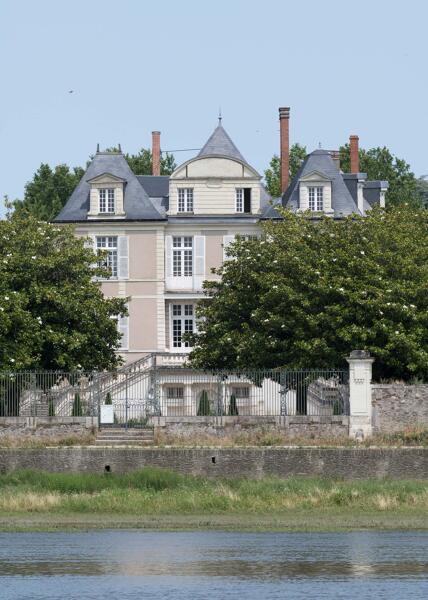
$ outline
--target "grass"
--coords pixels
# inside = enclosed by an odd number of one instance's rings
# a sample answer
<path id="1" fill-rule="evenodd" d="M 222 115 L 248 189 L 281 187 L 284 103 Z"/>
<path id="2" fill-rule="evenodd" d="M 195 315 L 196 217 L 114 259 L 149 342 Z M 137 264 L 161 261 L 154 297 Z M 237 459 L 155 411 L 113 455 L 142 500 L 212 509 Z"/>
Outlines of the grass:
<path id="1" fill-rule="evenodd" d="M 109 526 L 179 528 L 204 527 L 242 529 L 349 529 L 365 527 L 396 528 L 428 528 L 428 482 L 416 481 L 358 481 L 354 482 L 297 478 L 284 480 L 271 478 L 260 480 L 233 479 L 215 480 L 181 475 L 170 471 L 152 468 L 124 474 L 101 474 L 52 473 L 24 470 L 0 475 L 0 529 L 48 529 L 58 527 L 104 527 Z"/>
<path id="2" fill-rule="evenodd" d="M 306 446 L 329 447 L 346 446 L 344 447 L 397 446 L 428 446 L 428 428 L 409 428 L 400 432 L 388 434 L 374 435 L 360 442 L 353 439 L 346 435 L 340 436 L 327 436 L 309 435 L 301 436 L 291 435 L 285 430 L 271 428 L 250 429 L 238 431 L 224 429 L 220 434 L 203 432 L 196 434 L 193 431 L 191 435 L 164 432 L 159 429 L 155 431 L 155 442 L 156 446 L 201 447 L 207 446 L 214 447 L 235 447 L 256 446 L 260 447 L 273 446 Z"/>
<path id="3" fill-rule="evenodd" d="M 5 434 L 0 436 L 0 448 L 39 448 L 63 446 L 71 446 L 90 445 L 94 444 L 96 437 L 95 433 L 91 432 L 83 434 L 72 434 L 52 436 L 34 435 L 29 434 L 25 435 L 9 435 Z"/>

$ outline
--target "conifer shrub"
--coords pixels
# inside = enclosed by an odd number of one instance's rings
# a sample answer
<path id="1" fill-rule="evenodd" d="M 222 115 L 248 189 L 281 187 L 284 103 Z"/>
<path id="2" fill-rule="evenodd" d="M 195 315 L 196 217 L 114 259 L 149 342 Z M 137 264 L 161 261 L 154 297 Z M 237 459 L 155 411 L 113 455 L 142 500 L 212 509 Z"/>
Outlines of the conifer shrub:
<path id="1" fill-rule="evenodd" d="M 206 390 L 203 390 L 200 397 L 199 402 L 197 413 L 197 416 L 210 416 L 211 412 L 210 408 L 210 404 L 208 394 Z"/>
<path id="2" fill-rule="evenodd" d="M 75 417 L 79 417 L 83 416 L 83 412 L 82 405 L 79 392 L 78 394 L 77 392 L 74 397 L 73 405 L 72 410 L 72 416 Z"/>
<path id="3" fill-rule="evenodd" d="M 228 415 L 231 416 L 238 416 L 238 409 L 237 404 L 236 397 L 233 393 L 230 397 L 228 412 Z"/>

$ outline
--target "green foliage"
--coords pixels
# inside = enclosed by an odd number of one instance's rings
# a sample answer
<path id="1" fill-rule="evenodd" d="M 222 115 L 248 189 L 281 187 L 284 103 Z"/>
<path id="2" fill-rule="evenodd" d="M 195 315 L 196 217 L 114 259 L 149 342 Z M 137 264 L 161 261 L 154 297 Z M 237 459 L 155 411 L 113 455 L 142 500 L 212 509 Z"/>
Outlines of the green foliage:
<path id="1" fill-rule="evenodd" d="M 205 282 L 206 297 L 198 304 L 199 332 L 193 335 L 194 349 L 189 357 L 194 367 L 238 369 L 286 367 L 291 368 L 317 368 L 348 367 L 345 358 L 353 349 L 366 349 L 375 357 L 374 376 L 408 380 L 413 377 L 428 378 L 428 212 L 403 206 L 386 211 L 375 209 L 365 218 L 353 216 L 340 221 L 326 217 L 316 221 L 306 216 L 283 211 L 284 221 L 264 223 L 265 237 L 260 240 L 247 241 L 237 240 L 227 248 L 234 260 L 229 260 L 215 272 L 223 278 L 219 281 Z"/>
<path id="2" fill-rule="evenodd" d="M 132 171 L 137 175 L 152 175 L 152 153 L 150 149 L 143 148 L 136 154 L 126 154 L 124 155 Z M 174 156 L 171 154 L 167 153 L 161 156 L 161 175 L 171 175 L 176 167 Z"/>
<path id="3" fill-rule="evenodd" d="M 112 405 L 112 399 L 111 394 L 112 393 L 108 392 L 105 399 L 105 405 Z"/>
<path id="4" fill-rule="evenodd" d="M 269 168 L 264 173 L 266 188 L 273 199 L 281 196 L 280 167 L 280 158 L 275 154 L 271 159 Z M 302 146 L 297 142 L 290 147 L 289 168 L 290 183 L 296 174 L 307 154 L 306 147 Z"/>
<path id="5" fill-rule="evenodd" d="M 238 409 L 237 404 L 236 397 L 233 393 L 230 397 L 229 405 L 228 410 L 228 415 L 231 416 L 238 416 Z"/>
<path id="6" fill-rule="evenodd" d="M 76 167 L 72 170 L 65 164 L 58 165 L 53 169 L 47 164 L 42 163 L 31 181 L 26 184 L 24 196 L 24 200 L 16 200 L 9 204 L 9 207 L 14 209 L 16 213 L 27 213 L 32 215 L 39 220 L 48 221 L 53 219 L 60 211 L 79 182 L 84 173 L 84 169 Z"/>
<path id="7" fill-rule="evenodd" d="M 120 340 L 115 317 L 126 313 L 126 299 L 104 298 L 98 281 L 94 281 L 94 275 L 103 276 L 107 274 L 106 268 L 93 268 L 94 257 L 93 251 L 85 246 L 85 239 L 76 238 L 72 227 L 58 227 L 38 221 L 19 212 L 6 221 L 0 221 L 0 370 L 36 369 L 41 370 L 114 369 L 120 361 L 115 352 Z"/>
<path id="8" fill-rule="evenodd" d="M 367 180 L 386 180 L 390 184 L 386 196 L 386 203 L 387 207 L 394 206 L 405 203 L 417 207 L 421 207 L 421 198 L 417 189 L 417 181 L 414 174 L 410 171 L 410 166 L 405 160 L 397 158 L 385 147 L 376 147 L 368 150 L 360 149 L 359 151 L 360 171 L 367 174 Z M 343 172 L 350 172 L 350 156 L 349 143 L 340 148 L 340 164 Z"/>
<path id="9" fill-rule="evenodd" d="M 50 417 L 54 417 L 55 415 L 55 406 L 54 401 L 52 397 L 49 397 L 48 404 L 48 416 Z"/>
<path id="10" fill-rule="evenodd" d="M 72 416 L 75 417 L 82 417 L 83 415 L 83 410 L 80 395 L 79 393 L 76 393 L 74 397 L 73 405 L 72 410 Z"/>
<path id="11" fill-rule="evenodd" d="M 197 413 L 197 416 L 210 416 L 211 414 L 210 403 L 207 391 L 203 390 L 200 397 L 199 402 Z"/>

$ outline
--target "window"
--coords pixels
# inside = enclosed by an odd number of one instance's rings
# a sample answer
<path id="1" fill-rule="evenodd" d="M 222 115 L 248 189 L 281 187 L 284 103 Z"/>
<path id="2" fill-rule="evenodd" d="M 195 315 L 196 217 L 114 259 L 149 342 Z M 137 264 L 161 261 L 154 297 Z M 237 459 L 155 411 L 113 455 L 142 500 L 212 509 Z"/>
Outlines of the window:
<path id="1" fill-rule="evenodd" d="M 178 212 L 193 212 L 193 188 L 178 188 Z"/>
<path id="2" fill-rule="evenodd" d="M 182 341 L 182 336 L 186 333 L 193 333 L 194 329 L 194 308 L 193 304 L 172 304 L 172 342 L 173 348 L 178 348 L 189 347 L 189 341 Z"/>
<path id="3" fill-rule="evenodd" d="M 115 213 L 115 192 L 114 188 L 109 188 L 105 189 L 99 189 L 99 213 Z"/>
<path id="4" fill-rule="evenodd" d="M 181 387 L 167 387 L 167 399 L 176 399 L 183 400 L 184 398 L 184 387 L 180 386 Z"/>
<path id="5" fill-rule="evenodd" d="M 259 236 L 255 234 L 239 234 L 239 239 L 241 239 L 243 241 L 254 241 L 258 240 Z"/>
<path id="6" fill-rule="evenodd" d="M 235 198 L 236 200 L 236 213 L 251 213 L 251 188 L 236 188 L 235 192 L 236 192 Z"/>
<path id="7" fill-rule="evenodd" d="M 189 236 L 182 236 L 178 237 L 173 237 L 173 277 L 189 277 L 193 275 L 193 238 Z"/>
<path id="8" fill-rule="evenodd" d="M 312 211 L 323 211 L 323 205 L 324 207 L 323 198 L 323 187 L 322 186 L 318 187 L 308 187 L 309 197 L 309 209 Z"/>
<path id="9" fill-rule="evenodd" d="M 118 240 L 117 236 L 102 236 L 96 238 L 96 244 L 97 250 L 107 250 L 108 252 L 107 256 L 98 262 L 99 266 L 109 268 L 111 272 L 111 277 L 117 278 L 118 274 Z"/>
<path id="10" fill-rule="evenodd" d="M 237 399 L 248 399 L 250 396 L 250 391 L 248 386 L 243 386 L 245 387 L 233 387 L 233 393 Z"/>

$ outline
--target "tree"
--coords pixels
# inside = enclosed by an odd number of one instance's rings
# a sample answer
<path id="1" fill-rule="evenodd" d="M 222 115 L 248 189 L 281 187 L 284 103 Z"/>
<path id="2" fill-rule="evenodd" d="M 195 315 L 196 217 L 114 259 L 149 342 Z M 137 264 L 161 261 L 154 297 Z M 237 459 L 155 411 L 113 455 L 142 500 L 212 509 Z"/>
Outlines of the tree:
<path id="1" fill-rule="evenodd" d="M 124 155 L 132 171 L 137 175 L 152 175 L 152 153 L 150 149 L 142 148 L 136 155 L 128 154 Z M 171 175 L 176 168 L 175 158 L 172 154 L 167 153 L 161 156 L 161 162 L 160 166 L 161 170 L 161 175 Z"/>
<path id="2" fill-rule="evenodd" d="M 206 390 L 202 390 L 200 398 L 197 412 L 197 416 L 210 416 L 211 414 L 210 404 L 208 394 Z"/>
<path id="3" fill-rule="evenodd" d="M 127 314 L 125 299 L 103 297 L 99 282 L 94 281 L 94 276 L 106 276 L 108 272 L 105 268 L 93 267 L 94 257 L 92 249 L 85 247 L 85 239 L 76 238 L 72 226 L 55 226 L 38 221 L 33 217 L 18 212 L 8 220 L 0 222 L 0 370 L 36 369 L 40 370 L 113 369 L 121 362 L 116 352 L 120 339 L 116 324 L 118 316 Z"/>
<path id="4" fill-rule="evenodd" d="M 388 181 L 389 186 L 386 196 L 386 206 L 391 206 L 406 203 L 416 207 L 421 207 L 421 199 L 417 189 L 417 181 L 414 174 L 410 171 L 410 166 L 404 159 L 400 159 L 395 156 L 385 147 L 376 147 L 368 150 L 360 149 L 359 151 L 360 171 L 367 174 L 367 180 L 384 180 Z M 350 156 L 349 143 L 340 148 L 340 164 L 343 172 L 350 172 Z"/>
<path id="5" fill-rule="evenodd" d="M 276 198 L 282 195 L 281 184 L 280 167 L 281 169 L 280 158 L 275 154 L 270 161 L 270 166 L 264 173 L 265 180 L 267 189 L 272 198 Z M 297 142 L 290 147 L 289 168 L 290 183 L 296 174 L 307 154 L 306 147 L 302 146 Z"/>
<path id="6" fill-rule="evenodd" d="M 105 405 L 112 405 L 112 397 L 110 392 L 108 392 L 105 398 Z"/>
<path id="7" fill-rule="evenodd" d="M 38 219 L 45 221 L 52 220 L 60 211 L 77 185 L 84 174 L 84 170 L 80 167 L 76 167 L 72 170 L 65 164 L 58 165 L 53 169 L 47 164 L 42 163 L 30 182 L 28 182 L 25 187 L 24 200 L 14 200 L 10 206 L 18 213 L 22 212 L 31 214 Z"/>
<path id="8" fill-rule="evenodd" d="M 79 392 L 78 394 L 77 392 L 74 397 L 74 399 L 72 409 L 72 416 L 75 417 L 79 417 L 83 416 L 83 410 Z"/>
<path id="9" fill-rule="evenodd" d="M 377 207 L 366 217 L 352 217 L 339 221 L 326 217 L 316 222 L 305 215 L 297 215 L 284 210 L 282 222 L 265 222 L 265 239 L 248 241 L 238 239 L 227 248 L 232 260 L 228 260 L 216 272 L 222 279 L 204 283 L 206 296 L 198 305 L 199 331 L 192 337 L 193 347 L 190 357 L 193 367 L 238 369 L 287 367 L 292 368 L 318 368 L 347 367 L 345 358 L 353 349 L 366 349 L 375 357 L 374 372 L 376 377 L 410 379 L 414 377 L 428 379 L 428 296 L 426 289 L 428 278 L 428 211 L 402 206 L 385 211 Z"/>

